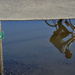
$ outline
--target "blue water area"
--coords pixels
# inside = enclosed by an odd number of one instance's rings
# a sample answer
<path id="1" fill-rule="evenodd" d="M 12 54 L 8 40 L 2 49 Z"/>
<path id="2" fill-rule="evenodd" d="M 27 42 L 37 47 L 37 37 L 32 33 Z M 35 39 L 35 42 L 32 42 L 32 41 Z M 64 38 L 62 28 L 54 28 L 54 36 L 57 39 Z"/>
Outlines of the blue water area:
<path id="1" fill-rule="evenodd" d="M 75 47 L 74 36 L 71 35 L 73 34 L 68 33 L 62 34 L 62 36 L 57 33 L 53 33 L 57 31 L 55 27 L 52 27 L 48 25 L 47 24 L 44 20 L 42 22 L 42 20 L 40 21 L 2 21 L 1 23 L 2 27 L 2 31 L 4 31 L 4 39 L 2 39 L 3 55 L 3 64 L 5 72 L 5 75 L 36 75 L 75 75 Z M 70 58 L 66 58 L 65 55 L 66 49 L 69 49 L 70 53 L 71 51 L 71 56 Z M 68 31 L 72 32 L 73 31 L 69 26 L 68 28 L 64 22 L 62 23 L 68 30 Z M 71 38 L 69 45 L 66 41 L 70 39 Z M 75 20 L 73 19 L 72 21 L 74 25 Z M 65 40 L 66 44 L 60 44 L 64 42 Z M 61 32 L 61 28 L 60 30 L 57 32 Z M 64 51 L 62 50 L 63 48 L 64 50 Z"/>

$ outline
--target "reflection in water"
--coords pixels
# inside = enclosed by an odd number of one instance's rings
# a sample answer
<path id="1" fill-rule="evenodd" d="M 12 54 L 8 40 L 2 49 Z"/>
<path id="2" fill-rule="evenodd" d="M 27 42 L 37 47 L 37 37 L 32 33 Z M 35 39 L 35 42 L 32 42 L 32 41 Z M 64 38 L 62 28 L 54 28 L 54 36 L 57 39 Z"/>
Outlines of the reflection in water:
<path id="1" fill-rule="evenodd" d="M 0 75 L 4 75 L 3 72 L 3 59 L 2 48 L 2 39 L 0 39 Z M 1 20 L 0 22 L 0 32 L 1 30 Z"/>
<path id="2" fill-rule="evenodd" d="M 70 32 L 62 23 L 63 19 L 61 19 L 56 23 L 59 23 L 54 25 L 56 27 L 56 25 L 58 25 L 58 29 L 56 28 L 57 29 L 57 30 L 53 32 L 53 34 L 50 39 L 50 43 L 51 41 L 52 43 L 58 50 L 64 54 L 65 54 L 66 59 L 67 58 L 71 58 L 72 56 L 72 54 L 70 50 L 69 49 L 69 48 L 73 41 L 75 41 L 75 36 L 73 36 L 74 30 L 73 28 L 73 32 Z M 70 35 L 68 34 L 72 34 L 72 37 L 66 41 L 62 40 L 66 37 Z M 69 24 L 67 20 L 65 21 L 66 25 L 70 25 Z M 47 22 L 46 23 L 49 25 Z"/>
<path id="3" fill-rule="evenodd" d="M 61 22 L 66 21 L 66 25 L 67 23 L 68 22 L 65 20 L 58 20 L 57 24 L 56 22 L 56 26 L 57 28 L 55 32 L 55 28 L 48 27 L 46 23 L 43 21 L 2 21 L 2 29 L 4 32 L 5 37 L 2 41 L 3 51 L 3 61 L 4 71 L 7 71 L 3 74 L 6 75 L 74 75 L 75 73 L 75 53 L 74 55 L 75 51 L 75 44 L 74 42 L 73 44 L 74 39 L 74 35 L 72 35 L 72 32 L 68 31 L 67 28 L 63 27 L 64 23 Z M 71 60 L 70 58 L 69 60 L 64 57 L 65 51 L 66 53 L 70 54 L 68 53 L 72 54 L 70 56 Z M 63 25 L 57 26 L 58 22 L 59 23 L 63 24 Z M 67 37 L 66 41 L 65 42 L 64 38 Z M 57 51 L 56 47 L 60 50 Z M 66 52 L 67 50 L 65 49 L 68 49 L 69 52 Z M 63 52 L 64 53 L 60 53 L 59 51 Z M 64 49 L 62 51 L 62 48 L 66 48 Z M 69 45 L 72 43 L 72 46 Z M 55 48 L 54 45 L 56 45 L 56 46 Z M 50 37 L 50 42 L 49 40 Z M 53 36 L 52 34 L 53 32 Z M 56 42 L 57 40 L 57 44 Z M 58 45 L 59 43 L 59 47 Z M 73 21 L 74 23 L 74 20 Z M 55 24 L 55 21 L 54 22 Z M 73 26 L 72 27 L 73 29 Z M 73 36 L 70 36 L 71 35 Z M 71 39 L 73 40 L 70 40 Z M 63 46 L 65 47 L 62 47 Z M 70 52 L 71 50 L 71 53 Z"/>

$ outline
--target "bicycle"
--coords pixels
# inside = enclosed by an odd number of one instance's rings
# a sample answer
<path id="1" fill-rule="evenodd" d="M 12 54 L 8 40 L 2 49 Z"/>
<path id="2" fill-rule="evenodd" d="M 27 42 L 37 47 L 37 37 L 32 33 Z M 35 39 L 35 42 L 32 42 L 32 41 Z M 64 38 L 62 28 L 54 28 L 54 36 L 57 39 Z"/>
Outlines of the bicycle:
<path id="1" fill-rule="evenodd" d="M 63 20 L 62 22 L 64 22 L 69 28 L 69 25 L 74 32 L 75 28 L 75 25 L 73 21 L 72 23 L 72 19 L 61 19 L 59 20 L 45 20 L 46 24 L 52 27 L 55 27 L 57 30 L 58 22 L 58 21 Z"/>

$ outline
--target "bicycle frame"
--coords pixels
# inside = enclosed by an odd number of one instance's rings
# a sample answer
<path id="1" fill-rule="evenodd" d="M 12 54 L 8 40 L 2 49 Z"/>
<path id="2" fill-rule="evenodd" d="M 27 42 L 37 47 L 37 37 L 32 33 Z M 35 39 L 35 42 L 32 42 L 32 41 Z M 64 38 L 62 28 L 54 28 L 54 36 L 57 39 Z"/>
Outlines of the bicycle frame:
<path id="1" fill-rule="evenodd" d="M 74 24 L 73 26 L 70 19 L 69 18 L 70 26 L 73 30 L 75 29 L 74 26 Z"/>

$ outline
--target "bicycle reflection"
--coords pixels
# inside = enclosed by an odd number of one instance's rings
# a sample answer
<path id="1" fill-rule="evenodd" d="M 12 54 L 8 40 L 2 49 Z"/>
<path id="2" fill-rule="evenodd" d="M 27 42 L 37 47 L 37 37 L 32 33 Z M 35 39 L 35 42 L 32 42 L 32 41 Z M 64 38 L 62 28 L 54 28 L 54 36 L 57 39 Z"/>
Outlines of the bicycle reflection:
<path id="1" fill-rule="evenodd" d="M 53 32 L 53 34 L 50 39 L 49 39 L 52 44 L 62 53 L 66 55 L 64 56 L 68 59 L 72 57 L 72 54 L 70 50 L 69 51 L 70 46 L 75 40 L 75 36 L 72 36 L 71 38 L 66 41 L 62 40 L 66 37 L 70 35 L 68 34 L 72 34 L 73 35 L 73 32 L 69 32 L 69 31 L 66 27 L 62 25 L 62 21 L 64 20 L 59 20 L 58 23 L 58 29 L 57 30 Z"/>

